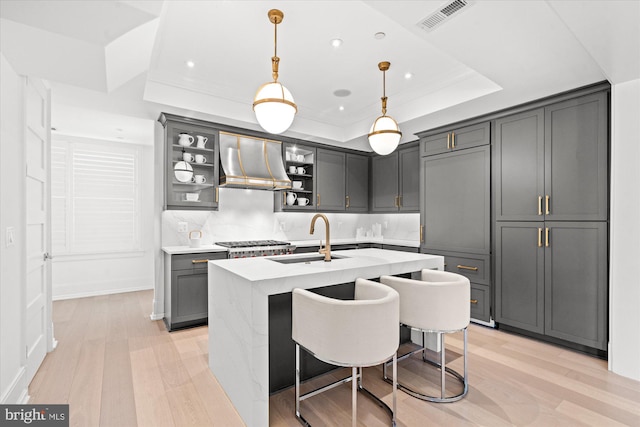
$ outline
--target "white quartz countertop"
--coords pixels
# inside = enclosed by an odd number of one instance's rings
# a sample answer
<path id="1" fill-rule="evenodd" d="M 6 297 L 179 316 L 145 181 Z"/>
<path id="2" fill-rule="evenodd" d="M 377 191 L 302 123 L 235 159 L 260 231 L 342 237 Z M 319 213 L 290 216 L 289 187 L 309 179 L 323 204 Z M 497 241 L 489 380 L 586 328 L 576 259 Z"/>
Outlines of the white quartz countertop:
<path id="1" fill-rule="evenodd" d="M 352 274 L 356 273 L 363 277 L 378 277 L 382 274 L 394 274 L 395 267 L 409 268 L 407 271 L 419 271 L 421 263 L 438 260 L 442 263 L 442 257 L 434 255 L 370 248 L 365 249 L 356 249 L 331 251 L 332 256 L 342 257 L 326 263 L 319 254 L 307 253 L 278 256 L 210 261 L 210 265 L 225 270 L 240 279 L 250 282 L 285 282 L 293 277 L 297 283 L 312 282 L 325 284 L 332 283 L 341 283 L 334 278 L 342 276 L 353 280 Z M 279 263 L 278 259 L 292 260 L 298 258 L 306 258 L 317 255 L 319 259 L 308 263 Z M 328 276 L 334 280 L 324 281 Z M 383 266 L 385 271 L 377 271 Z M 417 266 L 412 270 L 409 266 Z"/>
<path id="2" fill-rule="evenodd" d="M 333 239 L 330 241 L 331 245 L 355 244 L 360 243 L 366 243 L 383 244 L 410 247 L 418 248 L 420 245 L 419 241 L 394 239 L 374 238 L 361 239 L 351 238 L 345 238 L 341 239 Z M 215 252 L 225 252 L 227 248 L 216 245 L 201 245 L 200 247 L 194 248 L 187 246 L 166 246 L 162 247 L 163 252 L 170 254 L 185 254 Z M 308 240 L 293 240 L 289 242 L 297 247 L 306 247 L 319 245 L 320 239 L 310 239 Z M 324 238 L 323 243 L 324 246 Z"/>
<path id="3" fill-rule="evenodd" d="M 193 248 L 189 246 L 166 246 L 161 249 L 166 253 L 171 255 L 176 254 L 193 254 L 197 253 L 218 252 L 223 252 L 227 251 L 227 248 L 221 246 L 215 245 L 202 245 L 197 248 Z"/>

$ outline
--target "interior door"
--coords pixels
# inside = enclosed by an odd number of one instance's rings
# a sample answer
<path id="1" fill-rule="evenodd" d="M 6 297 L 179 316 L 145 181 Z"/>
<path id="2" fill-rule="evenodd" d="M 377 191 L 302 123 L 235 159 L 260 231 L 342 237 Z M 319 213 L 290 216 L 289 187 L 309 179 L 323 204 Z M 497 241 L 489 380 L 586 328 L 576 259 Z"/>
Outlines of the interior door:
<path id="1" fill-rule="evenodd" d="M 50 205 L 49 190 L 50 136 L 50 116 L 49 91 L 41 81 L 25 78 L 25 132 L 26 184 L 25 202 L 26 206 L 26 284 L 25 288 L 26 318 L 25 328 L 26 356 L 26 367 L 27 381 L 30 382 L 43 360 L 47 351 L 51 350 L 53 341 L 51 319 L 51 270 L 49 261 L 50 239 Z"/>

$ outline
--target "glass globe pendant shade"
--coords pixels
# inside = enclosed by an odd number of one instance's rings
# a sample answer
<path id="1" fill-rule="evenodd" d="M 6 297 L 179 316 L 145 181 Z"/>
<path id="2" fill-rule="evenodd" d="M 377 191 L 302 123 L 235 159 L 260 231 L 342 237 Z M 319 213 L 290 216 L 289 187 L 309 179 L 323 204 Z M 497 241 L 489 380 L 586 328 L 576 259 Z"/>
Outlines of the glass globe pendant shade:
<path id="1" fill-rule="evenodd" d="M 401 138 L 402 134 L 399 130 L 398 125 L 394 119 L 388 116 L 384 115 L 377 118 L 371 127 L 368 137 L 369 143 L 374 152 L 380 155 L 387 155 L 394 151 L 397 147 Z"/>
<path id="2" fill-rule="evenodd" d="M 291 125 L 294 119 L 297 109 L 296 105 L 290 91 L 279 82 L 275 81 L 263 85 L 259 88 L 255 96 L 253 104 L 253 109 L 257 120 L 261 127 L 266 131 L 273 134 L 279 134 L 287 130 Z"/>

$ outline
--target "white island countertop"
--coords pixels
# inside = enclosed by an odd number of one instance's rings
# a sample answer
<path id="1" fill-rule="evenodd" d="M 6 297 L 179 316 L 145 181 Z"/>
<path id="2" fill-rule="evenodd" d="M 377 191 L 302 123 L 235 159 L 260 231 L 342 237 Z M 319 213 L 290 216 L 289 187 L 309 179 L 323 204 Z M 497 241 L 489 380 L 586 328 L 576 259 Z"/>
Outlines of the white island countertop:
<path id="1" fill-rule="evenodd" d="M 343 257 L 330 262 L 316 261 L 309 263 L 278 263 L 274 259 L 285 259 L 305 258 L 315 255 L 307 253 L 272 257 L 208 261 L 209 290 L 209 366 L 245 422 L 249 426 L 269 426 L 269 295 L 291 292 L 295 288 L 313 288 L 353 282 L 357 278 L 375 279 L 381 276 L 417 272 L 424 268 L 444 270 L 444 258 L 440 256 L 371 248 L 367 249 L 343 250 L 332 251 L 332 255 Z"/>

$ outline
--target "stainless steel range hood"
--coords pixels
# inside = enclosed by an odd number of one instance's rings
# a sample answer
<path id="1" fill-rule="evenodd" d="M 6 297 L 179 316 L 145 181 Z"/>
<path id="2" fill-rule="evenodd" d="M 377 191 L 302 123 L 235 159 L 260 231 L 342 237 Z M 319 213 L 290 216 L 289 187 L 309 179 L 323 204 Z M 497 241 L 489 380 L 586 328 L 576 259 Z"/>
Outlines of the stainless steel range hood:
<path id="1" fill-rule="evenodd" d="M 267 190 L 291 189 L 291 182 L 286 173 L 283 162 L 281 142 L 251 137 L 224 132 L 220 132 L 220 159 L 222 167 L 220 181 L 220 187 L 243 188 L 251 188 Z"/>

